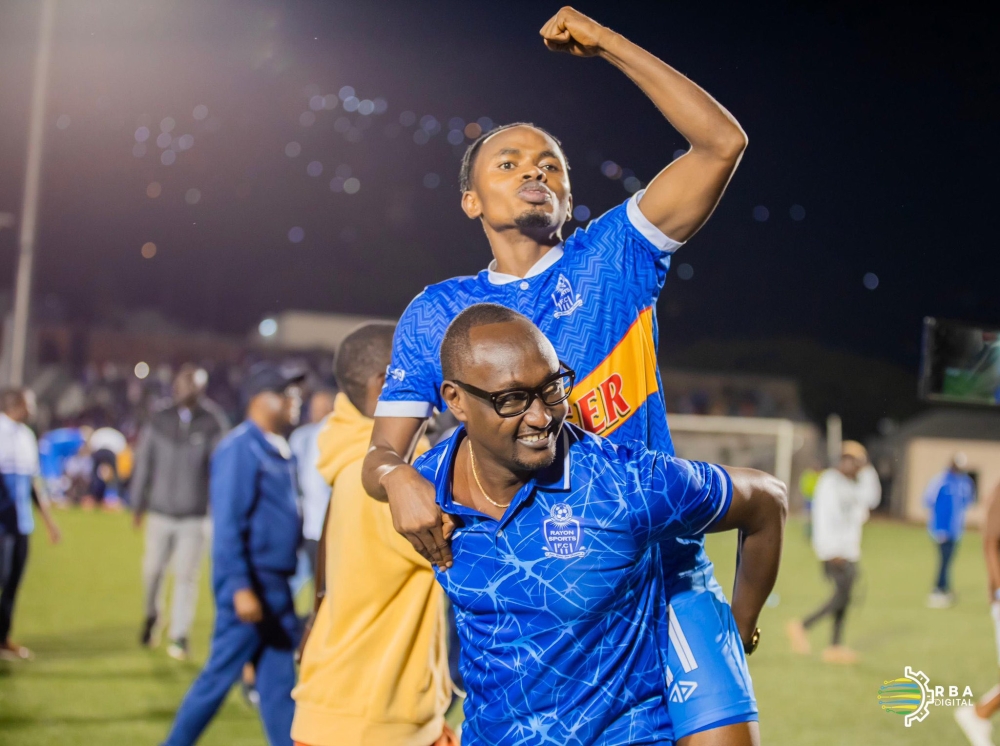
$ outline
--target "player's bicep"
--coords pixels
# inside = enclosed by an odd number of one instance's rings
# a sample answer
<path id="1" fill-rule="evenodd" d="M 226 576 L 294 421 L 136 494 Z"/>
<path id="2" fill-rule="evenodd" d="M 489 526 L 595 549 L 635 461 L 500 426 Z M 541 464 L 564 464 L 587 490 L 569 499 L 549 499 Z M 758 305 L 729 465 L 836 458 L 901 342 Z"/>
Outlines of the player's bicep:
<path id="1" fill-rule="evenodd" d="M 668 165 L 647 186 L 641 202 L 640 209 L 647 219 L 663 233 L 680 242 L 686 241 L 700 229 L 712 214 L 732 176 L 738 163 L 723 159 L 695 150 L 691 150 Z"/>

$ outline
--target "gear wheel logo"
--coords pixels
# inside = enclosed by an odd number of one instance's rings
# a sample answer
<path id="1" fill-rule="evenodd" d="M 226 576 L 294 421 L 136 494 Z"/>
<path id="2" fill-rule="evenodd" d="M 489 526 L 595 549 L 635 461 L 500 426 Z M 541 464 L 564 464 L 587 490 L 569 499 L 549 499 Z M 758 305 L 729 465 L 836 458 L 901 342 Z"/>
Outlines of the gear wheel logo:
<path id="1" fill-rule="evenodd" d="M 904 727 L 910 727 L 915 722 L 922 722 L 929 714 L 932 701 L 932 691 L 929 679 L 922 671 L 914 671 L 910 666 L 906 666 L 903 677 L 884 682 L 879 691 L 878 698 L 882 709 L 887 712 L 904 716 Z"/>

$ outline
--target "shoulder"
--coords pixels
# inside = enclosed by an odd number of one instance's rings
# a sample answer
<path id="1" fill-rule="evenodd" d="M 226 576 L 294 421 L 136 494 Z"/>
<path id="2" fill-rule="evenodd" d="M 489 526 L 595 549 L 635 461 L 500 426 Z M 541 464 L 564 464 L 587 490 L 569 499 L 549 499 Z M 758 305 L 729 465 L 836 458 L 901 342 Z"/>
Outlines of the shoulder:
<path id="1" fill-rule="evenodd" d="M 428 286 L 410 302 L 406 310 L 406 314 L 420 313 L 445 314 L 456 314 L 469 303 L 469 299 L 479 295 L 480 281 L 479 275 L 473 276 L 457 276 Z"/>
<path id="2" fill-rule="evenodd" d="M 422 476 L 434 483 L 437 479 L 453 436 L 444 439 L 432 448 L 421 455 L 413 462 L 413 466 Z"/>
<path id="3" fill-rule="evenodd" d="M 216 456 L 234 455 L 235 453 L 249 449 L 256 440 L 255 432 L 253 426 L 247 422 L 243 422 L 227 434 L 220 442 L 216 450 Z"/>

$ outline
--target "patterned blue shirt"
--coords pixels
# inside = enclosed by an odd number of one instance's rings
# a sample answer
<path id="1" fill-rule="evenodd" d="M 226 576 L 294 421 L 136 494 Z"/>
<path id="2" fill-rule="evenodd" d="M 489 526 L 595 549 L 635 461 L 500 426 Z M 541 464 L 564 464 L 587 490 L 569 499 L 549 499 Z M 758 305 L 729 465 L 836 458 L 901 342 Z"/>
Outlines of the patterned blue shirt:
<path id="1" fill-rule="evenodd" d="M 437 576 L 454 605 L 461 644 L 461 669 L 467 689 L 463 743 L 496 745 L 591 744 L 604 746 L 663 743 L 673 737 L 666 705 L 666 675 L 655 613 L 663 593 L 657 566 L 660 541 L 674 537 L 701 534 L 729 509 L 732 483 L 720 467 L 653 452 L 638 442 L 617 446 L 567 423 L 560 437 L 556 461 L 519 490 L 500 522 L 453 501 L 450 488 L 454 459 L 465 432 L 463 428 L 415 461 L 416 468 L 436 485 L 438 505 L 462 522 L 452 537 L 453 567 Z"/>

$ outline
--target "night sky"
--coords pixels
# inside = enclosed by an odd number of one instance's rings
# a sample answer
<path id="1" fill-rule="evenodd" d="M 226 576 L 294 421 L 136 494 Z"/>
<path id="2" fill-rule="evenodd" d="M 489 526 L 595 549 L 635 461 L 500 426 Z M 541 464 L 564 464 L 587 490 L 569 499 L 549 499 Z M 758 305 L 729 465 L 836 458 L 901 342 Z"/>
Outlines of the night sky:
<path id="1" fill-rule="evenodd" d="M 534 121 L 561 137 L 570 162 L 575 201 L 597 215 L 630 196 L 622 180 L 603 176 L 601 165 L 610 160 L 645 183 L 685 144 L 636 87 L 607 63 L 549 53 L 536 33 L 557 3 L 374 2 L 177 2 L 60 0 L 53 51 L 36 285 L 44 314 L 97 322 L 121 310 L 154 309 L 188 327 L 243 333 L 267 315 L 290 308 L 396 316 L 425 284 L 482 269 L 491 257 L 481 229 L 460 212 L 457 174 L 462 145 L 449 144 L 450 120 Z M 916 369 L 923 315 L 1000 323 L 997 187 L 998 81 L 994 27 L 985 17 L 872 3 L 581 3 L 577 7 L 663 58 L 709 91 L 740 120 L 751 142 L 734 180 L 709 224 L 678 254 L 660 302 L 661 344 L 666 352 L 708 340 L 802 338 Z M 19 216 L 38 8 L 23 0 L 0 6 L 0 212 Z M 17 226 L 0 228 L 0 285 L 13 285 Z M 370 109 L 370 115 L 344 111 L 345 85 Z M 175 160 L 165 166 L 156 140 L 167 117 L 165 141 Z M 134 155 L 140 126 L 150 131 L 143 156 Z M 313 95 L 337 104 L 306 115 Z M 142 257 L 145 242 L 157 245 L 153 259 Z M 874 291 L 864 285 L 866 272 L 878 276 Z"/>

